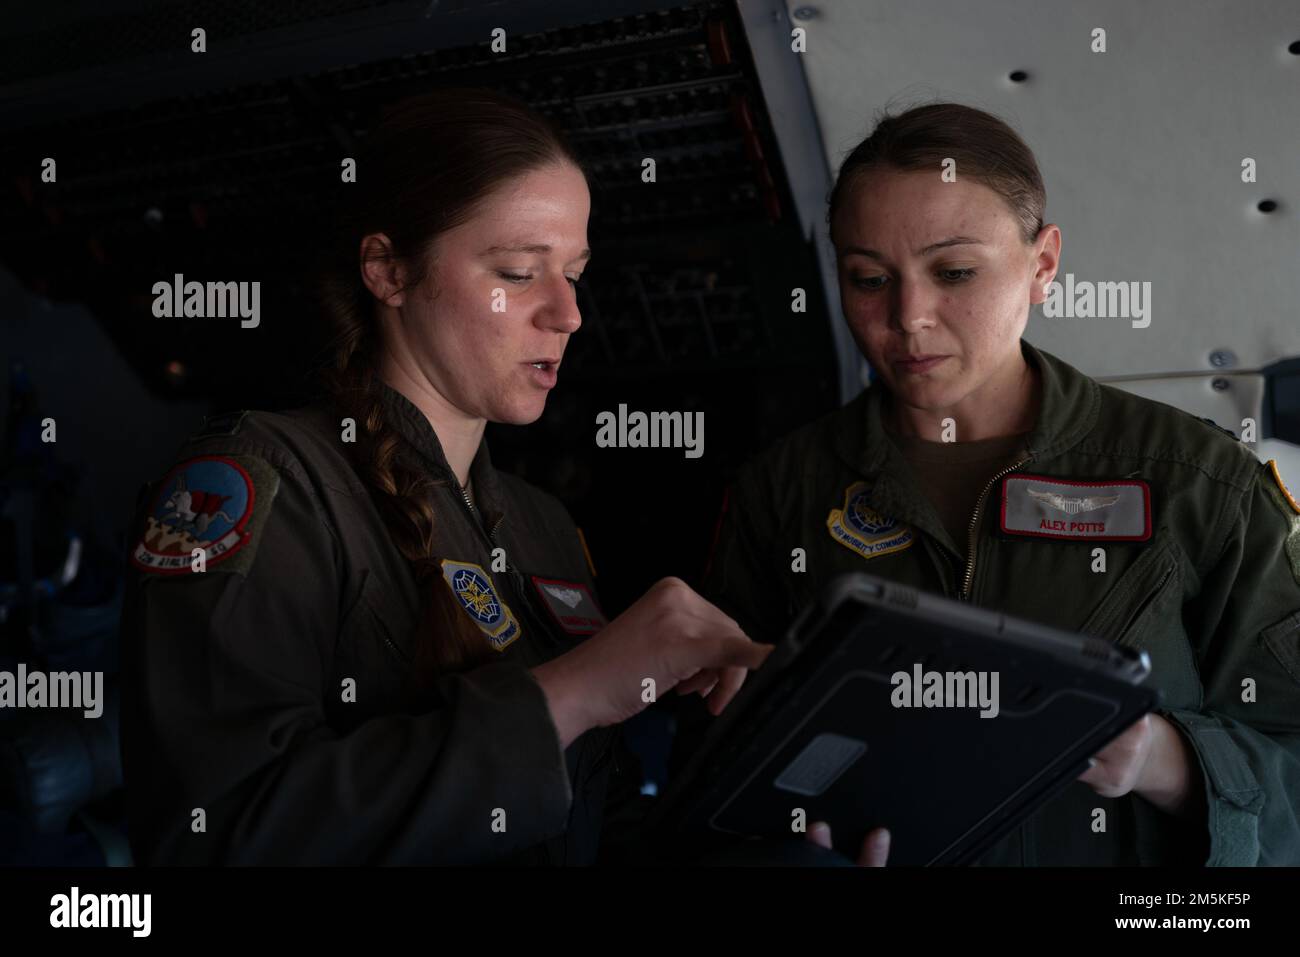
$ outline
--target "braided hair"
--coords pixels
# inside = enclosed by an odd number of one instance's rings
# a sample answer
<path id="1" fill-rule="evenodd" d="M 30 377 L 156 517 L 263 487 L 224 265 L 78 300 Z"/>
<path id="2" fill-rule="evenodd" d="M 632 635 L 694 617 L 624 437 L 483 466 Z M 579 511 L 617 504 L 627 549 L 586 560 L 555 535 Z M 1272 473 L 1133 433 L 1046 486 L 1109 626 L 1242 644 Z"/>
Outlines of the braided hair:
<path id="1" fill-rule="evenodd" d="M 358 474 L 369 489 L 395 545 L 411 565 L 422 597 L 421 640 L 416 643 L 417 669 L 422 677 L 472 667 L 491 658 L 494 652 L 443 581 L 439 557 L 432 552 L 438 516 L 433 491 L 448 480 L 427 474 L 412 455 L 402 455 L 407 440 L 386 420 L 377 369 L 381 343 L 375 299 L 362 280 L 357 256 L 364 236 L 383 232 L 391 242 L 391 253 L 369 252 L 405 264 L 412 287 L 427 277 L 439 235 L 471 218 L 480 202 L 507 181 L 558 162 L 582 167 L 555 127 L 520 102 L 486 90 L 439 90 L 409 99 L 390 109 L 369 135 L 357 163 L 357 183 L 345 185 L 350 201 L 341 206 L 335 241 L 317 278 L 317 292 L 333 328 L 328 363 L 321 371 L 321 380 L 341 416 L 351 417 L 357 423 L 357 441 L 347 450 Z"/>

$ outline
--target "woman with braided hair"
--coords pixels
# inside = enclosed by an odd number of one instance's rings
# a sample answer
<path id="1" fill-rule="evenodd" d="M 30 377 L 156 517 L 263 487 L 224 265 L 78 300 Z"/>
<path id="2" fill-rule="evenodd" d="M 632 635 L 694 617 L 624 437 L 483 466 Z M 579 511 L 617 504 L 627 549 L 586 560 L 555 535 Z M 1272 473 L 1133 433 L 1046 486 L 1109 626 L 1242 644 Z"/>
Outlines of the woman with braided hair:
<path id="1" fill-rule="evenodd" d="M 524 424 L 538 419 L 580 318 L 573 289 L 587 261 L 588 188 L 579 164 L 551 126 L 521 105 L 492 93 L 458 90 L 427 94 L 394 108 L 370 135 L 360 160 L 324 301 L 337 326 L 337 349 L 323 401 L 286 413 L 245 412 L 208 421 L 143 500 L 125 614 L 124 758 L 137 860 L 146 863 L 584 863 L 596 861 L 599 841 L 629 830 L 639 784 L 617 739 L 617 724 L 645 707 L 645 688 L 702 694 L 716 715 L 767 651 L 681 581 L 666 578 L 612 622 L 600 611 L 580 535 L 559 500 L 493 467 L 483 438 L 486 421 Z M 179 489 L 223 504 L 204 529 L 178 522 L 172 502 Z"/>

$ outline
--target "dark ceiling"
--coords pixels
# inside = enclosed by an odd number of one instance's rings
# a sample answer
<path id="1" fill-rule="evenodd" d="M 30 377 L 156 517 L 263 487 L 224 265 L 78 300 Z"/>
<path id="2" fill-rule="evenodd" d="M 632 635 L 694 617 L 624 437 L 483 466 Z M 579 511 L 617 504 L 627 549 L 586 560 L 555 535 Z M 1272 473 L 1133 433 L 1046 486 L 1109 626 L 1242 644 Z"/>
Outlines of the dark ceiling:
<path id="1" fill-rule="evenodd" d="M 703 3 L 509 36 L 508 54 L 493 54 L 484 42 L 425 50 L 211 88 L 230 63 L 196 54 L 160 76 L 152 96 L 73 116 L 47 109 L 7 124 L 0 256 L 30 289 L 51 298 L 88 301 L 145 379 L 160 387 L 209 394 L 266 382 L 260 373 L 232 377 L 220 354 L 249 351 L 249 332 L 229 328 L 201 336 L 163 335 L 150 310 L 152 282 L 172 276 L 263 276 L 264 314 L 290 316 L 305 298 L 299 284 L 314 236 L 326 225 L 336 191 L 339 156 L 350 155 L 383 106 L 433 85 L 485 85 L 511 92 L 547 114 L 565 130 L 594 175 L 593 264 L 582 305 L 592 333 L 579 339 L 565 367 L 570 376 L 701 370 L 789 359 L 807 337 L 807 316 L 794 340 L 781 324 L 794 282 L 767 290 L 768 262 L 800 256 L 782 173 L 738 21 L 728 5 Z M 29 84 L 33 95 L 74 86 L 70 79 L 117 61 L 154 57 L 176 62 L 166 46 L 187 48 L 189 27 L 206 24 L 210 52 L 264 30 L 304 31 L 309 9 L 318 27 L 348 12 L 376 17 L 411 4 L 333 0 L 315 5 L 202 4 L 183 13 L 176 3 L 65 27 L 0 43 L 0 78 Z M 655 155 L 659 181 L 652 192 L 640 181 L 640 161 Z M 58 159 L 58 183 L 40 183 L 38 161 L 46 155 Z M 252 50 L 240 74 L 259 77 L 268 54 Z M 488 18 L 512 26 L 512 4 L 495 4 Z M 48 60 L 35 53 L 46 46 L 61 52 Z M 260 338 L 276 339 L 274 321 Z"/>
<path id="2" fill-rule="evenodd" d="M 340 157 L 351 155 L 385 105 L 434 86 L 487 86 L 514 93 L 562 126 L 592 173 L 592 263 L 579 289 L 585 327 L 567 351 L 562 380 L 540 425 L 493 438 L 496 458 L 561 495 L 576 512 L 616 505 L 624 493 L 651 494 L 656 479 L 688 493 L 692 542 L 705 533 L 723 479 L 766 441 L 836 404 L 833 354 L 814 256 L 800 230 L 740 21 L 733 4 L 384 2 L 379 0 L 267 3 L 194 3 L 73 4 L 38 19 L 10 19 L 0 40 L 0 170 L 0 261 L 37 295 L 86 303 L 143 381 L 158 394 L 209 399 L 214 407 L 277 407 L 304 399 L 324 344 L 305 278 L 315 239 L 333 214 Z M 670 463 L 651 476 L 629 451 L 591 457 L 594 412 L 622 402 L 636 408 L 706 410 L 712 427 L 709 464 Z M 152 316 L 152 285 L 179 272 L 191 279 L 261 279 L 263 323 L 243 330 L 237 322 L 177 323 Z M 659 178 L 652 192 L 639 179 L 643 156 L 656 156 Z M 508 53 L 492 53 L 488 38 L 496 25 L 508 31 Z M 808 312 L 791 313 L 790 289 L 808 289 Z M 206 29 L 208 53 L 190 52 L 190 30 Z M 57 159 L 57 183 L 41 183 L 42 158 Z"/>

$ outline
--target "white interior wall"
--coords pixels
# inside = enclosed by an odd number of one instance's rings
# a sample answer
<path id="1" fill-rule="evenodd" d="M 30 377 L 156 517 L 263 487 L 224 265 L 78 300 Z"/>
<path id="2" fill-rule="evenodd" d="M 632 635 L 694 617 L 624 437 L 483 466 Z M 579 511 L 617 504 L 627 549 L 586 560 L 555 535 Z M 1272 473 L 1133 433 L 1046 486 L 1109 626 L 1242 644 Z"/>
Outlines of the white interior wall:
<path id="1" fill-rule="evenodd" d="M 1016 128 L 1036 154 L 1048 193 L 1046 219 L 1063 229 L 1061 276 L 1094 282 L 1150 282 L 1150 325 L 1138 329 L 1127 319 L 1047 318 L 1034 306 L 1026 334 L 1028 340 L 1093 375 L 1216 420 L 1237 432 L 1243 417 L 1258 417 L 1262 388 L 1251 372 L 1300 352 L 1300 209 L 1300 58 L 1286 49 L 1300 34 L 1295 0 L 1091 0 L 1086 4 L 1032 0 L 815 0 L 809 3 L 740 0 L 748 25 L 771 22 L 770 33 L 787 41 L 792 26 L 807 29 L 807 51 L 788 54 L 801 66 L 827 166 L 833 175 L 844 155 L 870 131 L 877 113 L 939 99 L 961 102 L 998 114 Z M 756 51 L 761 73 L 774 78 L 775 44 L 766 40 Z M 1242 161 L 1249 156 L 1257 163 L 1257 183 L 1242 182 Z M 1092 52 L 1095 28 L 1106 30 L 1106 52 Z M 1263 198 L 1279 203 L 1271 215 L 1256 209 Z M 1230 388 L 1219 393 L 1210 384 L 1227 373 Z M 1300 456 L 1283 470 L 1300 480 Z M 1214 364 L 1213 353 L 1232 353 L 1228 366 Z M 1015 69 L 1029 74 L 1026 83 L 1009 80 Z M 790 120 L 774 114 L 778 128 Z"/>

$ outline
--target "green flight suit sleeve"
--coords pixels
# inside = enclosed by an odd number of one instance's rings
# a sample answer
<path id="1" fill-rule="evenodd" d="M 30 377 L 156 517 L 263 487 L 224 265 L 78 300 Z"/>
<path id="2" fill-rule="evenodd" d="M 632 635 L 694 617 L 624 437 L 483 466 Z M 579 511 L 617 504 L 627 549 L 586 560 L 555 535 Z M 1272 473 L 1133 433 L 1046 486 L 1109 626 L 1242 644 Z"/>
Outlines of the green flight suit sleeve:
<path id="1" fill-rule="evenodd" d="M 635 866 L 646 862 L 651 852 L 645 827 L 646 818 L 655 805 L 655 797 L 640 793 L 644 779 L 641 763 L 627 742 L 623 726 L 615 726 L 611 746 L 610 765 L 600 842 L 598 864 L 616 866 Z"/>
<path id="2" fill-rule="evenodd" d="M 1220 556 L 1205 577 L 1201 595 L 1184 610 L 1184 620 L 1198 657 L 1204 690 L 1203 706 L 1199 711 L 1163 711 L 1190 741 L 1201 766 L 1193 771 L 1204 783 L 1207 811 L 1208 865 L 1300 865 L 1300 515 L 1286 502 L 1267 465 L 1260 465 L 1247 492 L 1219 524 L 1227 525 Z"/>
<path id="3" fill-rule="evenodd" d="M 141 864 L 475 863 L 507 856 L 564 831 L 572 797 L 564 756 L 543 692 L 527 669 L 503 661 L 439 679 L 422 712 L 380 715 L 343 734 L 326 720 L 325 701 L 341 693 L 334 662 L 343 619 L 341 545 L 301 465 L 284 450 L 227 441 L 214 452 L 243 464 L 256 484 L 252 540 L 227 562 L 216 562 L 205 571 L 167 575 L 131 569 L 123 620 L 124 670 L 124 757 L 134 846 Z M 494 808 L 506 809 L 505 831 L 492 828 Z"/>
<path id="4" fill-rule="evenodd" d="M 700 594 L 736 621 L 751 640 L 774 643 L 780 639 L 792 617 L 776 572 L 783 557 L 774 543 L 775 512 L 764 474 L 752 465 L 744 470 L 724 496 L 712 550 L 704 575 Z M 669 762 L 669 780 L 675 780 L 702 743 L 714 719 L 699 696 L 691 695 L 669 701 L 677 725 Z"/>
<path id="5" fill-rule="evenodd" d="M 724 498 L 716 542 L 704 578 L 702 595 L 738 622 L 745 633 L 753 640 L 774 643 L 781 637 L 793 616 L 784 597 L 785 587 L 778 574 L 781 563 L 790 561 L 788 552 L 782 554 L 775 543 L 776 510 L 763 473 L 751 466 L 743 471 Z"/>
<path id="6" fill-rule="evenodd" d="M 594 749 L 600 752 L 598 760 L 604 764 L 604 797 L 596 863 L 603 866 L 636 866 L 644 863 L 649 853 L 643 826 L 656 798 L 640 793 L 644 778 L 641 762 L 628 743 L 624 724 L 590 730 L 587 734 L 603 739 L 604 743 Z M 548 496 L 556 515 L 551 524 L 558 536 L 569 541 L 570 567 L 575 570 L 584 569 L 591 575 L 580 575 L 581 579 L 599 603 L 598 589 L 596 585 L 594 563 L 586 542 L 568 510 L 558 499 Z"/>

